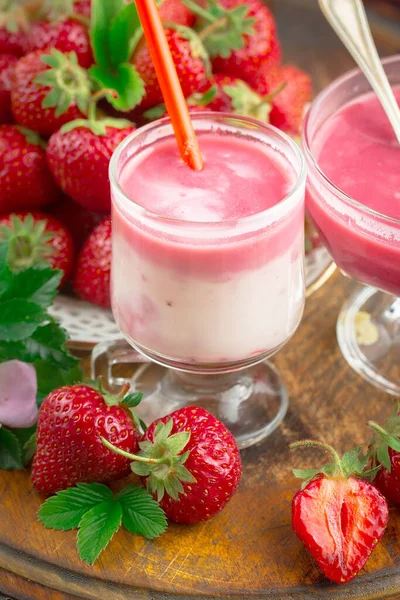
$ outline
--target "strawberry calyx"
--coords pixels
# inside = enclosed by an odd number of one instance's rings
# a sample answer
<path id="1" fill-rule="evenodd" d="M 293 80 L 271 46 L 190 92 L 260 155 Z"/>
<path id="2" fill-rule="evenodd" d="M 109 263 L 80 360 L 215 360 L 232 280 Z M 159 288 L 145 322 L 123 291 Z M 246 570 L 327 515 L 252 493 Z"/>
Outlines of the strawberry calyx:
<path id="1" fill-rule="evenodd" d="M 302 486 L 302 490 L 309 483 L 316 478 L 325 477 L 329 479 L 348 479 L 352 477 L 364 479 L 372 479 L 381 466 L 368 469 L 366 468 L 369 462 L 369 456 L 361 453 L 362 449 L 361 446 L 355 448 L 345 453 L 341 458 L 334 448 L 326 443 L 313 440 L 304 440 L 290 444 L 289 449 L 316 447 L 321 448 L 331 454 L 333 462 L 327 463 L 316 469 L 293 469 L 293 473 L 296 478 L 304 480 Z"/>
<path id="2" fill-rule="evenodd" d="M 41 0 L 33 0 L 23 5 L 16 3 L 15 0 L 0 0 L 0 27 L 4 27 L 9 33 L 17 33 L 21 31 L 26 33 L 29 29 L 32 21 L 37 17 L 41 4 Z"/>
<path id="3" fill-rule="evenodd" d="M 53 47 L 50 52 L 41 56 L 41 61 L 50 68 L 45 70 L 38 75 L 34 80 L 36 84 L 50 87 L 51 89 L 42 101 L 42 108 L 55 108 L 55 116 L 58 117 L 65 113 L 74 101 L 83 114 L 87 113 L 89 103 L 91 95 L 91 85 L 88 72 L 78 64 L 77 56 L 75 52 L 70 52 L 66 55 Z"/>
<path id="4" fill-rule="evenodd" d="M 26 138 L 27 142 L 33 145 L 36 145 L 40 147 L 44 150 L 46 149 L 47 145 L 45 141 L 34 131 L 19 125 L 15 125 L 16 129 Z"/>
<path id="5" fill-rule="evenodd" d="M 183 0 L 184 4 L 195 14 L 200 17 L 196 26 L 199 39 L 203 42 L 208 53 L 212 58 L 219 56 L 226 58 L 230 56 L 232 50 L 241 49 L 244 45 L 244 35 L 251 35 L 254 31 L 253 25 L 256 20 L 248 16 L 249 12 L 249 7 L 245 5 L 241 5 L 230 9 L 223 7 L 214 0 L 208 0 L 205 8 L 199 6 L 192 0 Z"/>
<path id="6" fill-rule="evenodd" d="M 88 26 L 90 25 L 90 21 L 86 17 L 75 12 L 75 0 L 44 0 L 41 11 L 41 16 L 51 22 L 56 23 L 68 18 L 72 18 Z"/>
<path id="7" fill-rule="evenodd" d="M 105 97 L 110 97 L 117 98 L 118 96 L 117 92 L 112 89 L 105 88 L 93 94 L 88 104 L 87 119 L 76 119 L 63 125 L 60 131 L 63 134 L 67 133 L 77 128 L 83 128 L 88 129 L 98 136 L 103 136 L 107 134 L 107 127 L 122 129 L 133 126 L 132 122 L 126 119 L 109 117 L 104 117 L 98 118 L 97 111 L 97 104 L 99 100 Z"/>
<path id="8" fill-rule="evenodd" d="M 146 440 L 139 443 L 140 451 L 137 455 L 126 452 L 114 446 L 105 439 L 101 438 L 103 444 L 109 449 L 131 460 L 131 468 L 134 473 L 142 477 L 146 477 L 146 484 L 149 492 L 157 496 L 159 503 L 166 492 L 172 499 L 177 500 L 180 494 L 184 493 L 183 482 L 192 483 L 197 481 L 184 464 L 189 457 L 190 451 L 183 452 L 190 439 L 190 430 L 171 434 L 173 422 L 170 418 L 166 423 L 158 422 L 155 428 L 153 441 Z"/>
<path id="9" fill-rule="evenodd" d="M 389 448 L 400 453 L 400 419 L 399 410 L 400 406 L 398 401 L 396 401 L 395 409 L 392 414 L 382 427 L 373 421 L 368 422 L 368 426 L 374 431 L 373 437 L 369 447 L 368 456 L 373 467 L 379 464 L 383 465 L 390 473 L 391 469 L 391 461 L 389 453 Z"/>
<path id="10" fill-rule="evenodd" d="M 11 218 L 11 225 L 0 225 L 0 238 L 4 241 L 9 241 L 8 263 L 9 267 L 12 271 L 19 271 L 34 266 L 47 265 L 47 259 L 53 254 L 55 250 L 49 243 L 54 237 L 52 233 L 46 232 L 47 220 L 35 220 L 30 213 L 23 219 L 12 213 Z"/>

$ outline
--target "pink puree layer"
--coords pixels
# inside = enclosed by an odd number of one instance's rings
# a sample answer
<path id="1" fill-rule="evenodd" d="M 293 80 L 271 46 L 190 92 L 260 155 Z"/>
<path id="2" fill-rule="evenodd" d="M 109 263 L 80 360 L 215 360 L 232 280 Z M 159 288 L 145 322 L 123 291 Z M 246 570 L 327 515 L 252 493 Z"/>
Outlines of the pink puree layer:
<path id="1" fill-rule="evenodd" d="M 312 151 L 321 170 L 339 189 L 362 204 L 386 216 L 400 220 L 400 147 L 380 104 L 372 92 L 345 106 L 328 120 L 320 129 L 313 144 Z M 306 201 L 308 210 L 339 267 L 353 278 L 400 296 L 400 222 L 389 225 L 382 216 L 366 215 L 364 210 L 352 207 L 337 200 L 332 193 L 316 185 L 315 176 L 310 174 Z M 394 90 L 400 102 L 400 88 Z"/>

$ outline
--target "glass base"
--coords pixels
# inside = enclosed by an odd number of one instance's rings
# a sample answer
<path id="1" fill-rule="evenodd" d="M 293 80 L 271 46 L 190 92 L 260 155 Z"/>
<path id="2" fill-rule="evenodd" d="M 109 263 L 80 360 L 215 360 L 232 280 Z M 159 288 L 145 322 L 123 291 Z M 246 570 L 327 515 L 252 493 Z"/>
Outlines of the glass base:
<path id="1" fill-rule="evenodd" d="M 286 388 L 276 368 L 268 361 L 235 372 L 204 375 L 173 370 L 151 362 L 131 348 L 125 340 L 119 340 L 112 343 L 103 343 L 95 347 L 92 354 L 92 377 L 106 376 L 107 385 L 111 390 L 116 389 L 128 381 L 131 385 L 131 390 L 144 393 L 142 401 L 136 410 L 138 415 L 148 424 L 156 419 L 185 406 L 195 405 L 202 407 L 214 415 L 225 424 L 235 437 L 239 448 L 245 448 L 259 442 L 273 432 L 283 420 L 288 408 L 288 396 Z"/>
<path id="2" fill-rule="evenodd" d="M 340 348 L 345 359 L 356 372 L 369 382 L 388 393 L 400 397 L 400 299 L 394 297 L 374 288 L 362 286 L 358 286 L 357 290 L 344 305 L 340 313 L 337 324 L 337 335 Z"/>

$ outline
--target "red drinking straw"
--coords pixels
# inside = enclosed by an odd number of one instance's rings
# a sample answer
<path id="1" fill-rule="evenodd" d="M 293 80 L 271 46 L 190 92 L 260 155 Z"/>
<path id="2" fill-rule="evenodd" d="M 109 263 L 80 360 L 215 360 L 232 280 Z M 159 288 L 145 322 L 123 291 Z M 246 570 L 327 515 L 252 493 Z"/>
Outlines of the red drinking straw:
<path id="1" fill-rule="evenodd" d="M 171 120 L 181 157 L 188 166 L 194 170 L 203 170 L 203 160 L 196 135 L 190 118 L 188 108 L 182 90 L 162 23 L 155 0 L 136 0 L 136 5 L 152 60 L 168 113 Z"/>

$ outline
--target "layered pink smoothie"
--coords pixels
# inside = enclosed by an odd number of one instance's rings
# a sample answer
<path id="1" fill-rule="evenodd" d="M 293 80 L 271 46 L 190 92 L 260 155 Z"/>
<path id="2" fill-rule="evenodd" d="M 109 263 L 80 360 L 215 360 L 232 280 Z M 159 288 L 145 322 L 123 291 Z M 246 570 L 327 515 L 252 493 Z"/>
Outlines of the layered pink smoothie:
<path id="1" fill-rule="evenodd" d="M 278 349 L 295 331 L 302 313 L 304 293 L 303 262 L 303 201 L 301 189 L 293 199 L 280 203 L 292 190 L 297 178 L 295 171 L 284 156 L 267 144 L 231 134 L 202 132 L 198 135 L 205 166 L 202 172 L 193 172 L 179 159 L 174 138 L 161 139 L 129 158 L 120 170 L 120 186 L 131 203 L 113 191 L 113 258 L 112 281 L 113 310 L 119 326 L 128 339 L 145 352 L 182 363 L 234 363 Z"/>
<path id="2" fill-rule="evenodd" d="M 312 172 L 309 177 L 307 199 L 307 208 L 323 239 L 339 267 L 352 278 L 400 296 L 400 146 L 376 96 L 371 92 L 346 105 L 324 123 L 313 140 L 311 150 L 320 169 L 336 187 L 362 205 L 358 207 L 319 182 Z M 400 104 L 400 87 L 394 92 Z M 376 214 L 367 211 L 363 207 L 371 208 Z"/>

